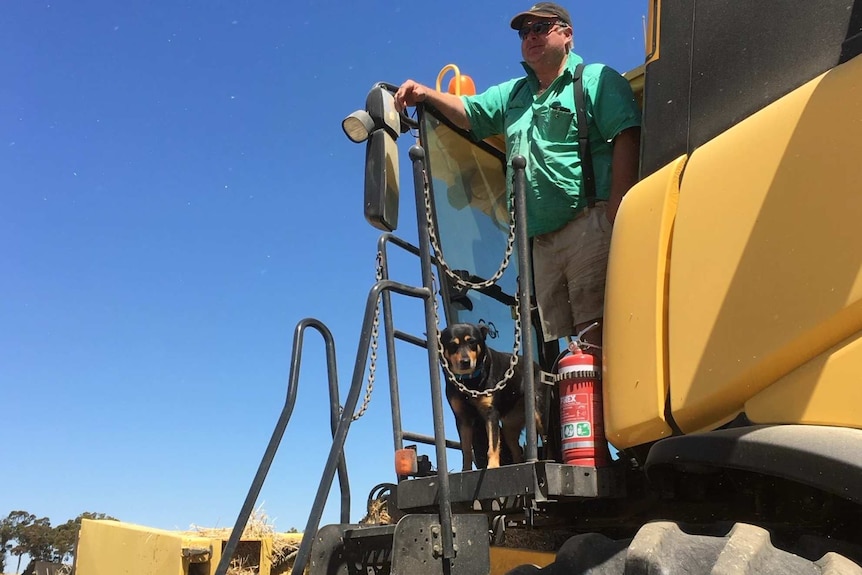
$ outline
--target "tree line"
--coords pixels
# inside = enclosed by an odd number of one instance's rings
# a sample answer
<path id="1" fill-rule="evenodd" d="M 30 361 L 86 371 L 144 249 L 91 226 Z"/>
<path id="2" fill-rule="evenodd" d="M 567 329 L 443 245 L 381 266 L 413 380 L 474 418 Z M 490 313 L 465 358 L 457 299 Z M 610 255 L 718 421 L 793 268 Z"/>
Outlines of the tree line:
<path id="1" fill-rule="evenodd" d="M 63 562 L 71 558 L 74 553 L 77 535 L 83 519 L 98 519 L 117 520 L 103 513 L 84 512 L 77 517 L 57 526 L 52 526 L 48 517 L 37 518 L 34 514 L 20 510 L 10 512 L 5 518 L 0 519 L 0 573 L 5 573 L 7 553 L 17 558 L 16 573 L 20 571 L 21 557 L 26 554 L 33 561 Z"/>

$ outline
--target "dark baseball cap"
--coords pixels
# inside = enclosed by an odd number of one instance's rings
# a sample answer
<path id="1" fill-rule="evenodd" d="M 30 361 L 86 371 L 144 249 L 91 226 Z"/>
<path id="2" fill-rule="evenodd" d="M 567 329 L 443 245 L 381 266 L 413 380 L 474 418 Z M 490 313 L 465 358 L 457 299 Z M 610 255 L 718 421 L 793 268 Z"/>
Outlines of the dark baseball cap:
<path id="1" fill-rule="evenodd" d="M 548 18 L 557 18 L 571 27 L 572 23 L 571 18 L 567 10 L 558 4 L 550 2 L 539 2 L 526 11 L 518 14 L 511 20 L 511 28 L 517 30 L 521 29 L 524 21 L 527 17 Z"/>

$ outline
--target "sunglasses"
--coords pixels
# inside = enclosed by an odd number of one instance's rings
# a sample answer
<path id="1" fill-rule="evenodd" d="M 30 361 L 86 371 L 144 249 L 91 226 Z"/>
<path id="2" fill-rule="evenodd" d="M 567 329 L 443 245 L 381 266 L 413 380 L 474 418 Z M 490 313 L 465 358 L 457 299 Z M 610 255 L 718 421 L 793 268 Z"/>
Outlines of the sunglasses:
<path id="1" fill-rule="evenodd" d="M 532 33 L 540 36 L 547 35 L 554 26 L 558 25 L 565 26 L 565 23 L 558 21 L 539 21 L 522 27 L 518 32 L 519 37 L 523 41 Z"/>

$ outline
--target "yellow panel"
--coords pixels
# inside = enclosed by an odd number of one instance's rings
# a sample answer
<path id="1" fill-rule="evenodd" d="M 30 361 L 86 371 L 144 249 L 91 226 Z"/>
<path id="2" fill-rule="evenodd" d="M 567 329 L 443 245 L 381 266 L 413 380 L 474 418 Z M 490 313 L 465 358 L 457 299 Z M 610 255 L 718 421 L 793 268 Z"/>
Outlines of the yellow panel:
<path id="1" fill-rule="evenodd" d="M 650 0 L 648 10 L 646 47 L 646 63 L 648 64 L 657 60 L 660 58 L 660 40 L 661 4 L 661 0 Z"/>
<path id="2" fill-rule="evenodd" d="M 860 427 L 859 408 L 862 403 L 862 385 L 859 385 L 862 372 L 862 331 L 793 371 L 749 400 L 745 405 L 747 416 L 757 423 L 797 423 L 822 425 Z"/>
<path id="3" fill-rule="evenodd" d="M 260 540 L 260 550 L 258 567 L 257 571 L 259 575 L 269 575 L 272 569 L 273 541 L 271 537 L 265 537 Z"/>
<path id="4" fill-rule="evenodd" d="M 664 412 L 668 386 L 665 360 L 666 336 L 667 269 L 670 241 L 679 193 L 679 178 L 687 159 L 683 156 L 639 183 L 626 195 L 615 223 L 608 272 L 604 334 L 605 352 L 603 388 L 606 436 L 616 448 L 631 447 L 669 435 L 671 431 L 664 419 Z"/>
<path id="5" fill-rule="evenodd" d="M 685 169 L 673 238 L 669 301 L 669 354 L 671 403 L 675 420 L 684 431 L 709 428 L 742 408 L 747 400 L 803 364 L 862 329 L 862 138 L 862 58 L 857 58 L 818 77 L 694 151 Z M 816 384 L 815 371 L 801 371 L 796 384 L 786 387 L 787 391 L 807 389 L 810 397 Z M 861 410 L 853 423 L 858 426 L 862 420 Z"/>
<path id="6" fill-rule="evenodd" d="M 192 533 L 163 530 L 116 521 L 99 521 L 83 519 L 76 551 L 76 573 L 82 575 L 188 575 L 189 571 L 213 575 L 221 558 L 222 549 L 230 535 L 230 530 L 221 530 L 218 534 L 206 533 L 199 536 Z M 272 567 L 273 536 L 268 535 L 257 537 L 243 537 L 234 557 L 245 556 L 258 575 L 270 575 Z M 211 551 L 207 560 L 191 569 L 190 560 L 183 557 L 183 549 L 202 549 Z"/>
<path id="7" fill-rule="evenodd" d="M 188 571 L 188 564 L 182 557 L 182 548 L 212 548 L 220 555 L 219 542 L 210 538 L 185 536 L 169 531 L 161 530 L 115 521 L 98 521 L 83 519 L 78 541 L 76 556 L 76 572 L 80 575 L 116 575 L 120 573 L 127 575 L 186 575 Z M 215 562 L 211 562 L 214 571 Z"/>
<path id="8" fill-rule="evenodd" d="M 497 547 L 491 547 L 490 554 L 490 575 L 494 575 L 503 574 L 518 566 L 531 564 L 540 567 L 544 567 L 554 561 L 555 557 L 554 553 L 511 548 Z"/>

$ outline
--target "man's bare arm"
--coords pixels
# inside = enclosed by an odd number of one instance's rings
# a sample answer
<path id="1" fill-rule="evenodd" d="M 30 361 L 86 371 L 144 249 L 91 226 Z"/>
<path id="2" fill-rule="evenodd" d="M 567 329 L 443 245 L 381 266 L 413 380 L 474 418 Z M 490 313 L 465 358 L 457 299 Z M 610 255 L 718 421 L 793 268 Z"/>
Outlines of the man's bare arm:
<path id="1" fill-rule="evenodd" d="M 408 80 L 403 83 L 395 94 L 395 105 L 400 112 L 409 106 L 414 106 L 421 101 L 431 105 L 438 110 L 448 119 L 457 126 L 465 130 L 470 130 L 471 126 L 462 101 L 460 97 L 453 94 L 439 92 L 412 80 Z"/>
<path id="2" fill-rule="evenodd" d="M 619 133 L 614 140 L 612 159 L 612 173 L 610 195 L 607 210 L 607 218 L 610 223 L 614 222 L 623 197 L 637 181 L 638 177 L 640 140 L 640 127 L 632 127 Z"/>

